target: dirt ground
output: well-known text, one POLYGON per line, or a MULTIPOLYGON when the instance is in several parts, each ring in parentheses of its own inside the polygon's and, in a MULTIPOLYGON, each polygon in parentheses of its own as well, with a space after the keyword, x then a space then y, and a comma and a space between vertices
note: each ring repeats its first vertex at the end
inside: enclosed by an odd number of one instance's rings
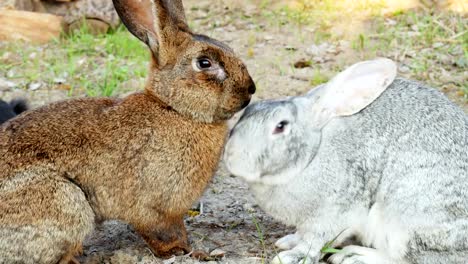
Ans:
MULTIPOLYGON (((265 263, 269 257, 274 256, 274 242, 282 236, 295 230, 284 226, 265 214, 255 205, 255 201, 249 192, 247 185, 240 180, 228 175, 224 170, 220 170, 216 175, 205 194, 201 199, 203 206, 202 214, 194 217, 187 216, 186 223, 192 245, 194 251, 202 251, 206 254, 220 252, 223 257, 217 256, 211 257, 205 261, 211 264, 218 263, 265 263)), ((189 256, 181 256, 166 260, 156 259, 140 237, 134 233, 131 227, 121 222, 109 221, 98 227, 97 231, 87 240, 84 246, 84 254, 79 260, 83 263, 139 263, 143 264, 156 263, 200 263, 189 256)))
MULTIPOLYGON (((366 59, 377 55, 390 57, 399 60, 400 75, 405 76, 405 61, 400 59, 399 54, 367 54, 355 51, 352 47, 352 41, 345 38, 311 46, 316 43, 317 28, 292 24, 272 27, 270 22, 253 21, 260 13, 259 7, 251 1, 218 1, 203 1, 185 0, 188 19, 195 30, 226 42, 242 57, 257 84, 258 90, 255 96, 256 100, 301 94, 313 87, 315 83, 309 76, 317 76, 317 68, 321 69, 319 78, 329 78, 340 69, 362 59, 366 59), (297 61, 312 59, 317 66, 301 68, 290 67, 297 61)), ((193 249, 209 253, 216 249, 222 257, 214 257, 207 263, 265 263, 275 255, 274 242, 279 238, 295 230, 291 227, 287 227, 275 221, 258 207, 247 186, 243 181, 228 174, 222 166, 201 199, 203 207, 200 215, 186 217, 186 223, 193 249)), ((109 221, 98 227, 84 244, 84 254, 78 259, 82 263, 199 263, 186 256, 163 260, 155 258, 143 241, 127 224, 116 221, 109 221)), ((0 90, 0 98, 7 99, 20 95, 29 99, 33 107, 68 97, 67 91, 58 89, 43 88, 39 89, 0 90)), ((445 82, 441 89, 468 113, 468 103, 449 82, 445 82)), ((467 81, 467 73, 462 73, 458 70, 457 74, 448 74, 462 83, 467 81)), ((137 89, 143 86, 144 80, 138 79, 132 85, 137 89)), ((411 60, 410 56, 404 60, 411 60)))

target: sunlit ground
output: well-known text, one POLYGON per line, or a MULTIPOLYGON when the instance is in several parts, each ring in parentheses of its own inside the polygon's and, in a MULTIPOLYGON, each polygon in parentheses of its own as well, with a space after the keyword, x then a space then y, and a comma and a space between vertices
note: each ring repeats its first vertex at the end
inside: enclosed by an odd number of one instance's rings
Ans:
MULTIPOLYGON (((326 81, 342 68, 359 60, 382 56, 392 58, 398 62, 400 75, 422 81, 440 89, 465 108, 468 103, 468 24, 467 15, 468 1, 460 0, 433 1, 397 0, 304 0, 300 1, 270 0, 199 1, 185 0, 189 24, 194 30, 227 41, 246 62, 260 89, 259 97, 263 98, 298 93, 326 81), (300 60, 310 67, 298 70, 294 65, 300 60), (275 84, 284 84, 281 91, 275 91, 275 84)), ((0 96, 8 98, 23 91, 32 97, 47 90, 48 95, 57 94, 57 98, 65 96, 104 96, 117 95, 142 88, 145 81, 148 57, 145 47, 129 34, 123 26, 105 35, 96 37, 89 34, 86 29, 48 44, 39 46, 26 43, 0 43, 0 78, 14 83, 9 91, 0 91, 0 96)), ((56 99, 39 99, 38 104, 56 99)))

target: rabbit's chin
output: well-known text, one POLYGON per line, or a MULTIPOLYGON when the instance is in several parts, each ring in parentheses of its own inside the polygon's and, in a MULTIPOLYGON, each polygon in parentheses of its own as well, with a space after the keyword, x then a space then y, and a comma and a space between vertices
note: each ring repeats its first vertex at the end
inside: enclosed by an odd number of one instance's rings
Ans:
POLYGON ((241 176, 240 175, 232 174, 234 175, 241 178, 247 182, 248 184, 255 185, 266 185, 270 186, 279 185, 284 185, 290 182, 291 179, 285 175, 267 175, 255 174, 245 175, 245 174, 241 176))
POLYGON ((238 172, 234 170, 228 166, 228 171, 229 169, 230 174, 236 177, 241 178, 247 182, 249 183, 253 182, 257 182, 262 179, 259 173, 252 173, 242 172, 238 172))
POLYGON ((260 177, 260 181, 257 182, 260 183, 264 185, 284 185, 289 183, 292 179, 288 174, 276 174, 272 175, 263 175, 260 177))

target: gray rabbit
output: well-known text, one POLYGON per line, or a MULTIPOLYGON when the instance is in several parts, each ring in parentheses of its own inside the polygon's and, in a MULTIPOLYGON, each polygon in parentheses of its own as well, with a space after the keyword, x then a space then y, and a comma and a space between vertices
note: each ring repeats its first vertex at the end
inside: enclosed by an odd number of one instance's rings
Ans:
POLYGON ((330 240, 334 246, 343 248, 325 260, 332 264, 449 263, 468 263, 468 118, 462 110, 447 99, 442 93, 413 81, 396 78, 396 64, 388 59, 376 59, 355 64, 339 74, 326 84, 316 88, 304 96, 255 103, 247 108, 233 129, 225 149, 224 159, 230 172, 245 179, 264 210, 286 224, 295 226, 298 233, 285 236, 275 244, 284 250, 273 259, 272 263, 317 263, 322 256, 321 249, 330 240))

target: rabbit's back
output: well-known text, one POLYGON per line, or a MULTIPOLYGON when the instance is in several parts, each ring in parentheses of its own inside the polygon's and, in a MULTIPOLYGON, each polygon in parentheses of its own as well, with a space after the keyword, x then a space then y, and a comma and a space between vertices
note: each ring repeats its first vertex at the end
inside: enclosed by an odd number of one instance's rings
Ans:
MULTIPOLYGON (((394 236, 399 229, 410 236, 409 250, 410 255, 421 256, 420 251, 442 251, 459 250, 465 253, 468 249, 468 172, 467 117, 464 112, 441 93, 436 90, 408 80, 396 79, 379 98, 358 114, 333 120, 322 130, 322 142, 311 171, 322 171, 324 176, 320 177, 321 184, 341 195, 339 198, 329 195, 339 202, 353 201, 352 206, 374 208, 374 214, 365 215, 364 220, 376 225, 369 224, 367 234, 381 234, 383 239, 387 235, 394 236), (398 229, 391 223, 398 223, 398 229), (394 230, 385 234, 386 230, 394 230)), ((403 236, 393 240, 404 244, 403 236)))
MULTIPOLYGON (((59 172, 65 177, 78 181, 83 188, 89 191, 89 197, 97 203, 96 208, 105 218, 123 218, 127 213, 126 209, 134 205, 136 199, 142 199, 137 203, 142 206, 154 206, 160 203, 162 207, 179 208, 192 203, 192 196, 200 194, 216 168, 225 138, 226 127, 224 123, 211 124, 194 121, 180 115, 154 98, 143 93, 139 93, 122 100, 100 99, 81 99, 57 103, 30 112, 5 124, 0 134, 0 153, 3 157, 0 162, 0 178, 7 180, 22 171, 37 167, 46 167, 59 172), (112 199, 124 195, 134 199, 112 199), (171 194, 180 189, 180 195, 175 196, 171 194), (148 194, 143 196, 138 193, 146 193, 146 189, 148 194), (182 191, 186 187, 190 192, 182 191), (113 201, 104 203, 100 201, 113 201)), ((143 209, 133 217, 148 217, 143 209)))
POLYGON ((99 128, 105 120, 99 120, 104 112, 119 102, 110 99, 104 98, 97 99, 93 98, 85 98, 59 102, 48 105, 34 110, 6 123, 0 127, 0 152, 3 158, 0 162, 0 167, 5 166, 2 170, 2 176, 6 172, 13 169, 19 169, 23 164, 33 165, 39 163, 57 162, 63 158, 67 159, 67 156, 75 155, 89 148, 92 144, 96 144, 103 131, 99 128))
POLYGON ((454 234, 468 234, 468 172, 467 117, 461 109, 451 102, 440 92, 409 80, 397 79, 375 102, 358 114, 343 119, 346 128, 338 140, 346 153, 342 153, 353 175, 364 180, 359 183, 369 204, 378 203, 383 205, 382 214, 389 218, 394 217, 403 223, 428 248, 450 249, 456 246, 464 250, 468 249, 468 242, 454 234))

